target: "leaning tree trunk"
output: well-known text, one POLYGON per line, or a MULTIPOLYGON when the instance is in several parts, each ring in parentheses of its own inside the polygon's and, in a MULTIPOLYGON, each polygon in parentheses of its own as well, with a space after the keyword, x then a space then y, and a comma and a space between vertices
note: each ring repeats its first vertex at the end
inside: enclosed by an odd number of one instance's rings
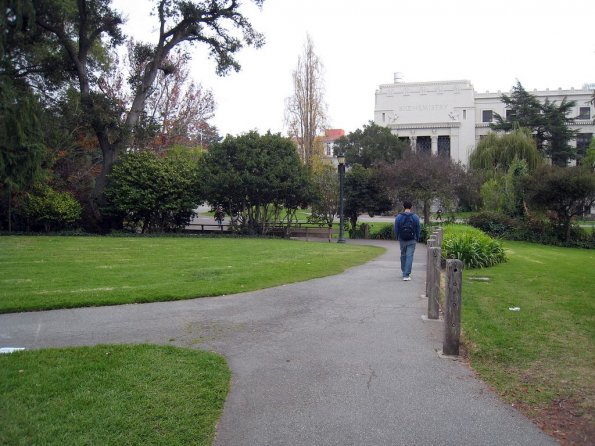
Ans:
MULTIPOLYGON (((137 90, 131 106, 117 138, 114 142, 110 142, 107 129, 107 124, 99 119, 100 113, 93 113, 93 125, 103 156, 102 170, 96 179, 94 188, 91 195, 90 203, 97 229, 102 232, 121 226, 121 221, 105 215, 103 209, 107 203, 104 194, 113 165, 117 161, 118 155, 128 147, 132 139, 132 131, 137 124, 144 109, 145 102, 151 87, 157 75, 158 68, 162 63, 167 54, 167 50, 160 48, 156 53, 153 62, 149 63, 144 71, 141 83, 137 90)), ((89 95, 89 109, 94 110, 94 105, 89 95)))

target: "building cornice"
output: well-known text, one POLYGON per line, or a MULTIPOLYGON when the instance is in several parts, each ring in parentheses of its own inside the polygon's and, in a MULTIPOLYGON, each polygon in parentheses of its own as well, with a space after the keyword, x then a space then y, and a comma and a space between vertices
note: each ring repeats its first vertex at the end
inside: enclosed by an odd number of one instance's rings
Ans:
MULTIPOLYGON (((559 89, 555 90, 540 90, 526 91, 531 95, 540 97, 563 96, 588 95, 592 95, 595 90, 583 89, 559 89)), ((504 94, 511 97, 512 91, 502 92, 501 91, 495 92, 488 92, 483 93, 475 92, 474 96, 476 100, 477 99, 491 99, 495 98, 499 99, 504 94)))
POLYGON ((416 82, 396 82, 388 84, 381 84, 379 88, 386 87, 405 86, 405 87, 428 86, 437 86, 452 85, 456 84, 460 85, 462 84, 467 86, 471 86, 471 80, 451 80, 449 81, 438 81, 416 82))
POLYGON ((456 128, 460 127, 460 122, 437 122, 433 123, 424 123, 390 124, 386 126, 392 130, 424 129, 445 128, 456 128))

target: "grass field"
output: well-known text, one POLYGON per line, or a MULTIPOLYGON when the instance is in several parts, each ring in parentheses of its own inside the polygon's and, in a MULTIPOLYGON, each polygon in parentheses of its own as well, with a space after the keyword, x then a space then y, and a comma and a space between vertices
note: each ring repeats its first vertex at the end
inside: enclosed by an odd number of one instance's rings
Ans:
POLYGON ((216 354, 175 348, 144 345, 130 346, 120 345, 26 351, 0 356, 0 445, 157 445, 211 445, 217 423, 229 388, 230 372, 223 358, 216 354))
POLYGON ((185 237, 78 237, 15 236, 0 238, 0 313, 31 310, 159 301, 228 294, 264 288, 339 273, 352 266, 368 261, 383 252, 382 248, 331 243, 317 243, 272 239, 185 237))
POLYGON ((463 332, 472 367, 509 402, 518 406, 532 417, 558 431, 558 439, 574 430, 585 435, 594 430, 595 395, 595 252, 591 250, 562 248, 517 242, 504 242, 509 262, 481 270, 468 270, 464 274, 462 316, 463 332), (508 310, 519 306, 519 311, 508 310))

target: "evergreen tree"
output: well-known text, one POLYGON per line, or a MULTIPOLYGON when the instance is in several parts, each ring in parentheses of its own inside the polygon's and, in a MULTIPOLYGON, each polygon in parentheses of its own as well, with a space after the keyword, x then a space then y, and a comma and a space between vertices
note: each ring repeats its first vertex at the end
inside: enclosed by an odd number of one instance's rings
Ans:
POLYGON ((551 159, 554 164, 563 166, 567 165, 568 161, 575 158, 576 154, 574 149, 569 145, 569 141, 576 137, 577 132, 568 127, 575 120, 567 114, 576 106, 576 101, 567 101, 565 97, 559 105, 554 101, 545 100, 543 104, 534 96, 527 92, 518 80, 513 88, 510 96, 503 94, 500 100, 506 105, 508 113, 505 118, 495 112, 495 123, 491 124, 492 129, 508 132, 516 128, 527 128, 531 130, 538 150, 543 154, 551 159))
POLYGON ((14 84, 4 76, 0 76, 0 179, 2 202, 0 206, 0 214, 3 214, 2 222, 6 222, 9 233, 12 229, 12 219, 13 199, 15 194, 33 185, 35 181, 41 178, 44 172, 43 165, 47 148, 43 145, 39 117, 41 110, 37 100, 31 92, 26 90, 19 92, 14 84))

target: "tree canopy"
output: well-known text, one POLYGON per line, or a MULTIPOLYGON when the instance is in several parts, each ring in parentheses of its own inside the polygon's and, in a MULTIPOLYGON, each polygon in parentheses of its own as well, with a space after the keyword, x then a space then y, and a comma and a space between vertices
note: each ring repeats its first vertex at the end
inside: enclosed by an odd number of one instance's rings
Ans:
POLYGON ((576 136, 577 132, 568 127, 575 119, 568 115, 576 104, 576 101, 569 101, 565 98, 558 104, 547 99, 542 103, 534 96, 527 92, 518 80, 513 88, 510 96, 503 94, 501 98, 507 109, 505 118, 495 112, 495 123, 491 124, 492 129, 497 130, 510 131, 520 127, 530 129, 535 139, 538 151, 550 158, 554 164, 563 166, 567 165, 568 161, 575 158, 576 150, 569 145, 569 141, 576 136))
POLYGON ((380 174, 395 199, 401 202, 406 199, 421 204, 425 223, 430 221, 430 208, 433 201, 437 199, 443 207, 453 208, 457 198, 457 191, 465 180, 465 171, 460 164, 456 164, 444 157, 438 155, 422 154, 417 153, 408 155, 391 165, 387 164, 380 167, 380 174))
POLYGON ((528 168, 532 170, 543 163, 543 156, 538 152, 535 141, 532 136, 529 129, 525 128, 518 128, 510 133, 502 134, 490 133, 485 137, 481 139, 476 148, 470 155, 469 160, 469 164, 472 169, 482 171, 487 173, 488 177, 493 177, 494 175, 506 173, 515 160, 524 160, 527 164, 528 168))
POLYGON ((361 165, 355 164, 346 173, 344 188, 345 196, 345 206, 344 210, 345 214, 350 221, 352 230, 356 228, 358 217, 361 213, 366 213, 371 216, 378 215, 384 212, 391 210, 393 204, 388 190, 375 170, 370 168, 365 168, 361 165))
MULTIPOLYGON (((105 92, 100 81, 110 65, 109 48, 121 45, 125 41, 120 27, 123 20, 108 0, 25 0, 8 2, 1 21, 2 33, 0 76, 8 76, 30 85, 36 85, 50 101, 64 94, 68 87, 75 87, 80 97, 80 113, 83 121, 93 132, 101 151, 101 171, 96 179, 90 202, 98 223, 102 228, 111 222, 102 218, 101 208, 104 203, 103 194, 112 165, 123 151, 129 147, 158 73, 169 74, 173 72, 168 57, 173 50, 183 45, 203 44, 207 46, 216 64, 216 71, 220 76, 241 68, 235 56, 243 46, 260 47, 264 41, 263 36, 255 30, 240 10, 240 2, 236 0, 155 0, 155 15, 158 34, 155 44, 138 43, 134 46, 135 68, 128 80, 132 88, 132 97, 128 108, 124 109, 105 92)), ((259 7, 264 0, 253 0, 259 7)))
POLYGON ((570 237, 571 221, 574 216, 580 215, 592 206, 595 202, 595 173, 584 167, 573 167, 563 168, 556 166, 543 166, 528 177, 524 179, 524 186, 528 203, 537 209, 551 211, 559 225, 564 239, 569 242, 570 237))
POLYGON ((389 128, 380 126, 371 121, 361 129, 352 132, 336 141, 335 150, 335 154, 341 153, 345 154, 347 165, 359 164, 366 168, 382 163, 393 163, 404 156, 402 155, 409 150, 409 145, 391 132, 389 128))
POLYGON ((201 181, 204 192, 204 199, 213 205, 221 205, 227 214, 233 216, 237 223, 246 231, 261 234, 266 233, 271 225, 283 222, 289 225, 296 210, 308 204, 312 193, 309 181, 307 167, 301 163, 294 144, 290 139, 268 132, 263 135, 253 131, 237 137, 229 135, 220 143, 214 144, 206 155, 201 167, 201 181))

